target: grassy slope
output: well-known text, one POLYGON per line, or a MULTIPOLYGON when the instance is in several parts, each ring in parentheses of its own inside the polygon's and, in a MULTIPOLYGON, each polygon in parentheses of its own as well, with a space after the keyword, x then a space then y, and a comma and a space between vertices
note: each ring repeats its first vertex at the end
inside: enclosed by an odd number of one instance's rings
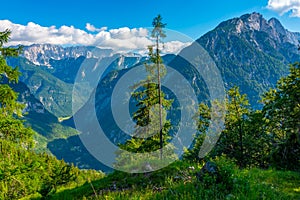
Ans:
POLYGON ((128 174, 120 172, 116 172, 96 181, 86 183, 78 187, 61 188, 60 191, 50 198, 54 200, 85 199, 254 199, 300 199, 300 173, 297 172, 285 171, 253 169, 247 170, 234 169, 232 175, 233 185, 230 190, 224 189, 227 184, 217 183, 211 183, 206 185, 198 181, 195 175, 202 165, 190 164, 180 161, 162 170, 148 174, 128 174), (188 166, 194 166, 196 170, 189 170, 188 166), (115 186, 116 190, 113 189, 115 186))

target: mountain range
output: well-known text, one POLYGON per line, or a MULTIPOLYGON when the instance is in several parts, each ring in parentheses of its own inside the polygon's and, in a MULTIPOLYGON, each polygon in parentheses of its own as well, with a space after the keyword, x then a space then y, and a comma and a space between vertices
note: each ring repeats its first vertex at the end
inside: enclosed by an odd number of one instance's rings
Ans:
MULTIPOLYGON (((43 144, 47 143, 48 150, 58 157, 75 164, 82 168, 108 169, 103 165, 92 158, 82 144, 79 138, 73 130, 74 126, 72 115, 80 114, 85 116, 86 126, 90 126, 89 121, 89 113, 81 113, 82 109, 72 110, 72 90, 77 78, 85 85, 79 90, 78 98, 73 100, 84 106, 89 106, 90 98, 84 94, 95 94, 96 104, 95 106, 98 120, 104 122, 108 132, 108 138, 115 142, 122 140, 122 131, 118 130, 115 123, 111 117, 111 111, 108 107, 113 89, 117 81, 131 69, 147 61, 147 57, 137 54, 131 55, 113 54, 112 50, 93 47, 64 47, 47 44, 37 44, 25 47, 22 57, 8 59, 8 63, 13 66, 19 66, 22 73, 21 80, 24 90, 19 90, 20 96, 29 95, 27 106, 29 110, 35 105, 35 112, 29 112, 28 117, 30 124, 54 124, 62 129, 72 130, 71 132, 53 137, 42 135, 46 133, 49 135, 54 134, 52 130, 41 126, 33 128, 45 139, 43 144), (93 83, 85 77, 92 77, 103 66, 109 65, 103 75, 102 83, 93 83), (58 122, 58 117, 67 117, 72 117, 62 123, 58 122), (50 117, 33 117, 39 114, 50 117), (87 104, 83 105, 86 100, 87 104)), ((208 53, 215 63, 222 76, 225 88, 228 89, 235 85, 240 87, 242 93, 247 94, 252 107, 256 109, 262 108, 258 100, 262 93, 275 86, 278 79, 288 73, 288 64, 300 60, 300 54, 298 49, 300 34, 287 31, 278 20, 274 18, 267 20, 259 13, 251 13, 222 22, 215 28, 202 36, 193 43, 201 45, 208 53)), ((205 99, 207 89, 202 79, 187 61, 179 55, 186 53, 193 54, 193 44, 184 49, 177 55, 164 55, 164 62, 184 75, 193 87, 200 101, 205 99)))
POLYGON ((26 46, 24 47, 22 56, 31 61, 33 64, 41 66, 43 65, 46 66, 51 67, 51 63, 49 62, 52 60, 61 60, 67 58, 77 58, 81 56, 83 56, 87 58, 99 58, 106 57, 112 55, 112 50, 108 49, 101 49, 96 47, 90 46, 79 46, 63 47, 59 45, 45 44, 32 44, 34 45, 26 46))

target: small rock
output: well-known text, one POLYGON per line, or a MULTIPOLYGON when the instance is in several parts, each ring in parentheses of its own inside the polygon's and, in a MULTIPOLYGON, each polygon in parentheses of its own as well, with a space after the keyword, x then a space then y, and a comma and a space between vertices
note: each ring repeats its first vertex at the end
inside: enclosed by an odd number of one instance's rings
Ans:
POLYGON ((212 176, 217 176, 218 174, 217 165, 213 162, 207 161, 209 162, 206 162, 204 166, 201 168, 200 172, 197 172, 196 175, 198 180, 201 181, 203 180, 203 176, 208 173, 209 174, 214 175, 212 176))
POLYGON ((150 164, 151 163, 146 163, 144 167, 143 166, 143 170, 148 171, 146 172, 154 171, 150 164))

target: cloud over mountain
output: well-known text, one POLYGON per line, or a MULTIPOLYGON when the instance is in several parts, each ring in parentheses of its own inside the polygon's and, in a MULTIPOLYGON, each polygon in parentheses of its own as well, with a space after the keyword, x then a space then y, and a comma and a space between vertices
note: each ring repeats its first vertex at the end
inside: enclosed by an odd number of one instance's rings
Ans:
POLYGON ((86 23, 86 29, 89 31, 94 32, 98 32, 105 31, 109 28, 105 27, 97 28, 93 25, 89 23, 86 23))
POLYGON ((269 0, 267 8, 276 12, 277 12, 282 15, 286 13, 291 12, 291 17, 300 17, 300 1, 298 0, 269 0))
MULTIPOLYGON (((16 24, 8 20, 0 20, 0 32, 6 29, 10 29, 12 33, 10 41, 7 45, 16 45, 23 44, 21 45, 42 44, 71 45, 89 45, 112 49, 118 52, 131 51, 139 51, 143 52, 152 42, 148 36, 148 30, 144 28, 132 28, 124 27, 116 29, 112 29, 108 30, 107 27, 97 28, 93 25, 89 23, 86 24, 86 29, 87 31, 76 28, 73 26, 65 26, 57 27, 55 26, 45 27, 30 21, 27 25, 16 24)), ((172 41, 166 43, 167 48, 165 53, 175 53, 187 44, 179 41, 172 41)))

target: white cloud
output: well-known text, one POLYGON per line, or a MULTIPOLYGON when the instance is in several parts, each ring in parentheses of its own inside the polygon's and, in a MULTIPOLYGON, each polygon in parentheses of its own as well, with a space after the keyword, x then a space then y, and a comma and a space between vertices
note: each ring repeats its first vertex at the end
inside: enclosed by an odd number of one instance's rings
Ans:
POLYGON ((89 23, 86 23, 86 29, 89 31, 94 32, 98 32, 105 31, 109 28, 105 27, 97 28, 93 25, 89 23))
POLYGON ((269 0, 267 8, 274 11, 280 13, 278 14, 282 15, 286 13, 291 12, 291 17, 300 17, 300 0, 269 0))
POLYGON ((173 53, 178 54, 180 51, 181 50, 186 47, 190 45, 192 43, 188 42, 184 43, 185 42, 177 41, 171 41, 166 43, 162 46, 164 47, 162 51, 164 52, 162 53, 173 53))
MULTIPOLYGON (((0 32, 9 28, 12 32, 11 38, 7 45, 16 45, 23 44, 21 45, 42 44, 71 45, 89 45, 112 49, 118 52, 126 52, 131 51, 142 52, 146 50, 148 46, 152 44, 152 42, 148 36, 148 30, 144 28, 132 28, 124 27, 116 29, 107 30, 107 27, 97 28, 88 22, 86 26, 87 31, 76 28, 73 26, 67 26, 55 27, 57 26, 44 27, 36 23, 30 22, 26 25, 16 24, 8 20, 0 20, 0 32)), ((188 44, 177 41, 166 42, 164 52, 167 53, 175 53, 188 44)))

